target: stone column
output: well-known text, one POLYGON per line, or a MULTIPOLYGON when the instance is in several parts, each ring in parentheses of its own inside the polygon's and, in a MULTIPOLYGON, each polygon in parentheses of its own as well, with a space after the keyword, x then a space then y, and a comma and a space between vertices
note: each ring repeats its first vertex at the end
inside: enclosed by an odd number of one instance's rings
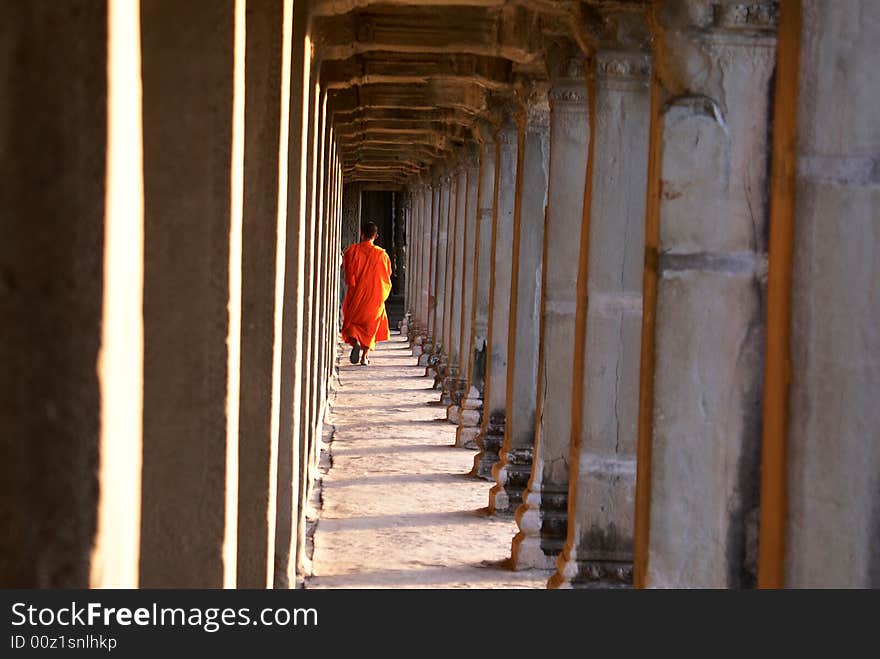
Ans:
MULTIPOLYGON (((409 274, 407 284, 404 291, 405 301, 404 326, 400 329, 406 336, 411 348, 416 349, 415 340, 418 322, 415 313, 415 301, 417 297, 415 292, 419 285, 419 276, 418 267, 420 250, 411 248, 406 250, 406 267, 409 274)), ((422 188, 417 186, 408 189, 407 193, 410 197, 410 207, 405 219, 406 225, 405 232, 408 240, 415 247, 415 236, 419 229, 419 222, 422 198, 421 200, 422 188)), ((417 346, 421 351, 421 340, 417 346)))
POLYGON ((436 386, 437 380, 441 375, 440 357, 444 349, 445 303, 447 297, 446 293, 447 253, 450 231, 450 216, 449 211, 450 201, 451 177, 444 173, 439 177, 437 194, 438 198, 437 221, 438 229, 433 257, 435 261, 432 332, 432 351, 427 366, 426 375, 434 378, 436 386))
MULTIPOLYGON (((586 259, 581 262, 579 279, 585 279, 586 297, 579 314, 575 339, 580 350, 576 361, 570 474, 568 534, 551 586, 618 586, 631 584, 632 547, 638 406, 645 209, 645 195, 634 192, 646 190, 650 113, 650 54, 616 45, 601 48, 594 58, 592 171, 586 259)), ((638 34, 638 25, 627 33, 638 34)))
POLYGON ((424 351, 424 338, 422 334, 424 327, 424 321, 421 315, 425 252, 423 248, 424 236, 425 185, 419 185, 413 192, 413 200, 408 237, 411 247, 408 251, 411 276, 407 288, 409 299, 408 339, 412 348, 412 355, 418 359, 424 351))
POLYGON ((438 375, 434 387, 441 390, 440 404, 449 405, 448 378, 457 376, 457 369, 458 333, 461 327, 453 320, 460 317, 460 311, 457 307, 460 302, 460 278, 456 276, 456 261, 462 242, 460 232, 463 227, 462 217, 465 185, 462 181, 463 175, 463 166, 456 162, 450 175, 449 188, 447 241, 445 259, 446 263, 443 305, 442 345, 438 366, 438 375))
POLYGON ((476 210, 474 243, 475 257, 472 290, 472 316, 470 338, 464 350, 468 356, 468 373, 466 393, 462 400, 459 426, 457 430, 456 445, 469 448, 477 448, 476 439, 483 419, 483 401, 486 373, 486 354, 488 327, 489 299, 492 265, 491 261, 493 240, 492 232, 495 203, 497 147, 493 130, 485 126, 483 133, 483 140, 480 147, 479 190, 476 210))
MULTIPOLYGON (((105 241, 110 241, 112 207, 105 208, 108 135, 108 4, 82 0, 68 3, 5 3, 0 31, 0 88, 4 89, 0 113, 0 171, 4 177, 0 190, 0 268, 4 274, 0 288, 0 355, 4 375, 0 380, 0 532, 0 581, 4 588, 85 588, 90 586, 90 555, 98 521, 102 391, 97 368, 102 338, 102 305, 105 283, 105 241)), ((123 531, 136 543, 127 565, 128 585, 136 586, 137 529, 123 531)), ((131 219, 140 224, 140 194, 130 199, 131 219)), ((136 248, 142 231, 134 231, 130 239, 136 248)), ((137 502, 124 512, 137 518, 137 502)))
POLYGON ((237 453, 228 441, 239 436, 236 420, 238 394, 229 376, 238 377, 238 363, 230 364, 229 348, 238 349, 239 337, 232 334, 239 313, 230 274, 241 267, 231 249, 232 229, 240 230, 232 203, 234 75, 235 4, 232 0, 197 6, 162 0, 147 0, 141 4, 143 65, 144 187, 145 205, 143 466, 140 572, 141 587, 219 587, 234 584, 235 530, 227 514, 227 495, 237 492, 237 466, 226 461, 237 453))
POLYGON ((300 535, 299 514, 300 482, 299 475, 301 458, 300 445, 304 415, 301 409, 304 332, 304 251, 308 224, 305 220, 306 151, 303 147, 308 144, 310 69, 311 54, 308 38, 308 3, 295 2, 293 8, 292 28, 288 22, 285 38, 290 40, 283 50, 290 53, 289 74, 281 79, 290 81, 288 113, 288 162, 286 191, 287 223, 282 242, 286 256, 281 307, 281 376, 279 400, 279 428, 274 587, 287 589, 296 583, 296 564, 295 557, 300 535))
POLYGON ((497 484, 491 489, 489 508, 495 512, 512 514, 520 504, 531 472, 534 443, 540 312, 545 215, 547 206, 549 153, 549 108, 546 87, 538 86, 530 91, 520 129, 520 147, 522 154, 518 176, 516 212, 514 227, 509 329, 507 346, 508 354, 508 369, 504 442, 499 454, 500 460, 492 469, 497 484))
POLYGON ((423 349, 422 354, 419 358, 419 365, 428 365, 432 356, 434 347, 434 312, 436 289, 436 264, 437 242, 439 230, 438 214, 439 196, 437 177, 433 176, 429 185, 426 197, 426 216, 425 225, 426 231, 423 244, 425 250, 424 273, 422 288, 422 314, 424 319, 423 340, 423 349))
POLYGON ((475 238, 477 219, 477 204, 480 180, 480 154, 481 148, 478 143, 468 146, 465 155, 465 165, 466 185, 464 215, 464 233, 462 263, 460 276, 461 282, 461 315, 458 352, 459 356, 458 375, 450 387, 450 404, 447 410, 447 419, 457 426, 460 420, 460 406, 467 387, 470 358, 471 330, 473 314, 474 294, 475 238))
POLYGON ((314 312, 315 298, 316 258, 318 243, 315 209, 316 191, 316 180, 321 152, 321 139, 323 118, 320 87, 315 75, 315 66, 312 61, 308 94, 308 105, 304 107, 308 117, 306 148, 304 156, 305 163, 304 220, 306 227, 304 258, 303 358, 300 408, 303 416, 299 441, 299 499, 298 504, 299 536, 297 544, 296 566, 298 575, 307 575, 310 570, 310 562, 305 551, 307 505, 311 495, 310 471, 315 431, 314 420, 314 392, 315 370, 314 335, 316 328, 314 312))
POLYGON ((418 314, 420 318, 421 353, 418 357, 418 365, 426 365, 432 349, 431 327, 432 317, 429 311, 431 307, 431 296, 433 292, 433 255, 434 237, 436 232, 435 215, 434 211, 435 205, 434 178, 429 178, 425 188, 423 224, 424 232, 421 238, 421 247, 424 251, 422 263, 422 273, 420 289, 420 302, 418 314))
POLYGON ((342 208, 342 226, 341 245, 343 250, 351 244, 358 242, 360 229, 360 198, 361 196, 359 184, 354 182, 344 183, 343 191, 342 208))
POLYGON ((486 369, 482 425, 477 440, 479 451, 475 457, 472 474, 486 480, 493 480, 492 468, 499 458, 499 452, 504 437, 508 364, 508 339, 512 262, 512 251, 519 148, 518 129, 515 123, 509 121, 497 131, 496 168, 496 195, 493 219, 490 284, 486 356, 486 369))
MULTIPOLYGON (((396 269, 396 283, 399 293, 405 292, 407 288, 407 281, 408 275, 406 263, 407 245, 406 220, 410 210, 410 202, 408 193, 404 190, 394 193, 394 253, 392 263, 392 267, 396 269)), ((403 313, 405 318, 406 308, 403 313)))
MULTIPOLYGON (((240 390, 239 426, 238 535, 237 585, 244 588, 271 588, 274 580, 274 549, 278 437, 278 384, 280 380, 281 354, 279 305, 283 301, 277 273, 283 273, 285 253, 277 238, 283 235, 287 212, 279 203, 286 181, 280 180, 287 167, 286 141, 282 146, 282 87, 282 60, 285 19, 284 0, 270 0, 251 4, 247 8, 245 91, 244 203, 242 241, 242 290, 241 381, 248 384, 240 390)), ((283 98, 285 114, 288 99, 283 98)))
MULTIPOLYGON (((315 216, 317 238, 315 296, 315 330, 314 349, 316 370, 314 375, 315 391, 313 406, 313 419, 314 433, 310 457, 311 470, 310 480, 314 480, 318 464, 323 426, 323 414, 326 397, 325 387, 324 338, 324 309, 327 298, 326 281, 326 272, 328 237, 328 207, 334 155, 333 148, 332 126, 322 118, 322 149, 317 172, 315 216)), ((314 497, 318 495, 313 493, 312 503, 320 506, 320 500, 314 497)), ((322 115, 326 117, 326 104, 323 104, 322 115)))
POLYGON ((766 120, 774 68, 774 3, 722 4, 711 11, 701 2, 686 2, 675 12, 657 11, 654 59, 655 74, 646 237, 646 263, 635 550, 635 585, 663 587, 742 587, 754 584, 764 338, 769 131, 766 120), (703 66, 693 66, 698 55, 703 66))
MULTIPOLYGON (((805 0, 784 4, 780 36, 780 67, 777 91, 777 122, 787 122, 790 141, 774 151, 774 179, 787 177, 788 187, 774 188, 771 226, 778 226, 784 213, 792 213, 791 250, 790 382, 788 397, 787 464, 778 479, 787 499, 783 569, 784 587, 880 588, 880 407, 876 404, 880 381, 880 226, 877 219, 880 206, 880 129, 874 111, 878 96, 880 6, 870 1, 835 3, 805 0), (799 34, 787 36, 797 28, 790 24, 799 17, 801 22, 799 34), (791 16, 800 3, 802 16, 791 16)), ((786 265, 778 258, 784 246, 771 231, 770 276, 786 265)), ((762 523, 761 540, 763 555, 767 527, 762 523)), ((765 583, 765 559, 762 555, 762 579, 765 583)), ((768 362, 773 344, 768 343, 768 362)))
MULTIPOLYGON (((575 313, 578 306, 578 275, 584 218, 584 192, 591 135, 583 57, 559 53, 559 77, 554 77, 550 95, 550 152, 548 204, 544 249, 543 291, 537 390, 534 465, 528 487, 516 516, 520 531, 511 544, 514 567, 552 568, 566 536, 575 344, 575 313)), ((620 185, 621 194, 630 194, 635 186, 620 185)), ((618 168, 608 167, 610 175, 616 173, 618 168)))
POLYGON ((465 270, 464 265, 465 246, 467 241, 466 228, 468 168, 464 158, 459 163, 455 174, 454 237, 450 251, 451 271, 447 280, 450 294, 447 308, 449 312, 447 351, 447 366, 443 384, 441 403, 448 407, 454 404, 454 394, 457 389, 461 370, 460 365, 461 331, 463 284, 465 270))

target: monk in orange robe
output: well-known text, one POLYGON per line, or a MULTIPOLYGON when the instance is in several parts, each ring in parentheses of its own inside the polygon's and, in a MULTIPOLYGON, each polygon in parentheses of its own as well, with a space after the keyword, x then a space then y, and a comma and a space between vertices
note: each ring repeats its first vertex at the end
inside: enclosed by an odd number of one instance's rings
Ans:
POLYGON ((384 249, 373 244, 378 235, 378 227, 371 221, 362 227, 361 242, 349 246, 343 254, 343 264, 347 289, 342 308, 343 316, 342 336, 344 341, 352 345, 350 360, 353 364, 369 365, 368 353, 375 349, 376 341, 386 341, 389 337, 389 325, 384 302, 391 292, 391 271, 390 260, 384 249))

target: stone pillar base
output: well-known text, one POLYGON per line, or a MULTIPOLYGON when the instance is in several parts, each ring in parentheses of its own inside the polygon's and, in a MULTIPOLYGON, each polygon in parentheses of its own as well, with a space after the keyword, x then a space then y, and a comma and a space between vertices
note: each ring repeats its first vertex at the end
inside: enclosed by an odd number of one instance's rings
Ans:
POLYGON ((520 531, 512 541, 512 563, 516 569, 536 568, 541 569, 553 569, 556 565, 556 560, 563 549, 567 534, 567 505, 568 495, 567 491, 543 491, 538 488, 526 490, 523 503, 517 510, 515 515, 520 531))
POLYGON ((555 589, 585 589, 598 588, 607 589, 632 588, 633 578, 633 567, 631 561, 615 560, 580 560, 572 556, 572 552, 564 549, 557 559, 557 570, 550 578, 548 582, 548 588, 555 589))
POLYGON ((449 377, 447 381, 448 390, 451 401, 447 408, 447 420, 451 423, 457 425, 460 423, 460 418, 461 402, 464 395, 464 391, 467 386, 467 381, 460 378, 449 377))
POLYGON ((447 421, 452 424, 457 426, 460 421, 460 410, 459 406, 452 403, 447 408, 447 421))
POLYGON ((463 396, 459 406, 458 416, 459 418, 459 427, 456 433, 456 446, 461 447, 475 449, 479 448, 476 443, 476 439, 479 433, 479 427, 482 421, 482 401, 480 397, 480 393, 475 387, 471 386, 466 396, 463 396))
POLYGON ((479 426, 471 426, 459 425, 459 426, 456 432, 456 447, 478 450, 477 438, 479 433, 479 426))
POLYGON ((441 403, 447 407, 455 404, 454 395, 458 380, 457 375, 458 368, 453 365, 447 365, 445 376, 442 381, 441 398, 441 403))
POLYGON ((499 461, 499 452, 503 443, 505 424, 505 412, 501 410, 490 414, 486 427, 478 436, 476 441, 480 451, 475 457, 471 475, 489 481, 495 481, 492 472, 493 466, 499 461))
POLYGON ((449 401, 443 401, 444 388, 443 385, 448 375, 448 356, 442 352, 438 358, 438 360, 435 368, 436 372, 434 384, 433 388, 441 391, 441 402, 448 406, 449 401))
POLYGON ((532 446, 514 448, 500 455, 500 461, 493 466, 492 471, 496 484, 490 491, 489 510, 498 514, 506 514, 513 515, 523 501, 523 496, 526 490, 531 473, 532 460, 534 450, 532 446))

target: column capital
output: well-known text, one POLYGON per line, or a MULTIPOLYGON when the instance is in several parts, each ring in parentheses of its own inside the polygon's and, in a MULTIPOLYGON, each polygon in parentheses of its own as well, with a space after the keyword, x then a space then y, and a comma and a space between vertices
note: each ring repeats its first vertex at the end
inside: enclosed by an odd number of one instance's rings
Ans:
POLYGON ((477 170, 479 168, 481 147, 479 143, 475 142, 469 142, 461 149, 460 161, 464 169, 471 171, 477 170))
POLYGON ((646 84, 650 81, 651 69, 651 57, 648 52, 633 50, 603 49, 595 54, 594 61, 596 81, 600 84, 614 82, 635 83, 646 84))
POLYGON ((509 121, 499 126, 495 134, 497 142, 503 150, 509 150, 517 147, 518 143, 518 127, 516 122, 512 121, 509 121))
POLYGON ((546 80, 532 80, 530 84, 519 87, 518 92, 521 98, 523 109, 522 117, 525 121, 528 128, 532 129, 549 128, 549 117, 550 113, 549 100, 550 82, 546 80))

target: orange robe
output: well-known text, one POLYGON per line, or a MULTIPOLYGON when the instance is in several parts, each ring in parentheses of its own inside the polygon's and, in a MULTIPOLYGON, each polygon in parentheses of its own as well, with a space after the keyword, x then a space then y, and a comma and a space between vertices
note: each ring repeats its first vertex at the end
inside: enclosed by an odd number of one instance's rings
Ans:
POLYGON ((349 245, 343 254, 343 263, 346 284, 348 288, 343 303, 343 323, 342 332, 343 340, 353 345, 355 340, 363 346, 373 350, 377 341, 386 341, 389 337, 389 325, 384 303, 391 291, 391 271, 390 260, 385 250, 367 241, 349 245))

